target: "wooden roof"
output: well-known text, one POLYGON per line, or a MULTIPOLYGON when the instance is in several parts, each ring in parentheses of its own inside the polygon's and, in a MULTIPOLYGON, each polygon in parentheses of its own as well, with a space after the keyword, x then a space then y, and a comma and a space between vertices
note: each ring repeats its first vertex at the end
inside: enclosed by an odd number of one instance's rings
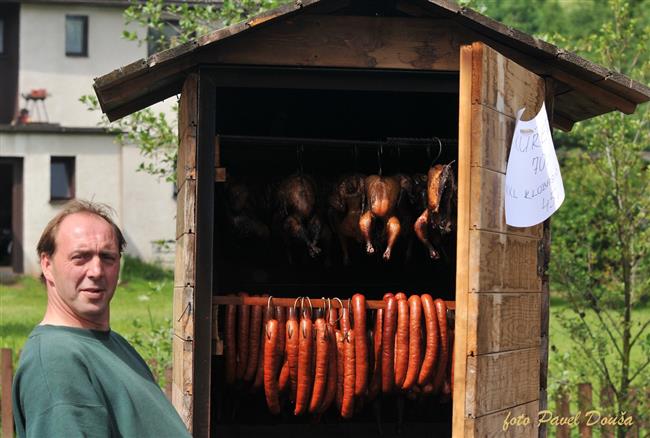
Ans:
MULTIPOLYGON (((448 20, 463 32, 467 41, 480 40, 532 71, 543 76, 551 76, 559 82, 555 88, 554 125, 568 131, 575 122, 616 110, 629 114, 634 112, 637 105, 650 100, 650 88, 625 76, 529 35, 447 0, 395 0, 388 2, 365 0, 298 0, 294 3, 272 10, 243 22, 219 29, 179 46, 153 55, 122 67, 94 80, 94 87, 102 109, 110 120, 115 120, 180 92, 185 75, 200 64, 227 62, 217 54, 232 41, 239 41, 235 48, 240 51, 248 45, 254 45, 255 31, 301 15, 363 15, 365 11, 370 15, 381 14, 424 20, 433 18, 448 20), (244 34, 250 38, 241 39, 244 34)), ((368 67, 376 66, 372 60, 368 67)), ((260 33, 260 39, 264 38, 264 33, 260 33)))

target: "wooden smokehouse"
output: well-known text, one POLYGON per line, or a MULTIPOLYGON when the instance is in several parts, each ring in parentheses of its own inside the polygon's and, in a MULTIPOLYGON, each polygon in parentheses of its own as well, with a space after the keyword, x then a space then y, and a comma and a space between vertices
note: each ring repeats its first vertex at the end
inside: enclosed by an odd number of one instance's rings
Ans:
POLYGON ((123 67, 95 80, 94 86, 103 110, 112 121, 179 93, 178 203, 173 325, 173 403, 194 436, 325 436, 352 433, 358 436, 375 436, 382 422, 384 434, 392 434, 398 422, 405 436, 545 436, 533 424, 502 431, 504 417, 524 414, 534 418, 546 405, 549 311, 548 269, 550 237, 549 221, 531 228, 509 228, 504 219, 505 168, 517 110, 525 106, 524 120, 537 114, 544 101, 553 127, 568 131, 574 123, 615 110, 628 114, 650 99, 650 89, 624 76, 446 0, 301 0, 123 67), (237 393, 224 385, 222 346, 225 295, 244 291, 281 298, 305 296, 346 299, 360 291, 370 300, 380 300, 385 292, 402 290, 408 294, 427 292, 454 304, 454 363, 451 402, 423 408, 394 396, 344 422, 329 416, 317 423, 289 415, 269 416, 262 397, 237 393), (455 234, 447 240, 446 257, 431 262, 417 241, 410 258, 397 253, 392 261, 362 255, 344 267, 336 239, 332 239, 328 260, 289 260, 269 241, 238 243, 228 228, 229 199, 223 188, 232 179, 255 180, 260 188, 254 195, 263 199, 278 180, 298 171, 313 175, 322 184, 345 172, 425 173, 434 162, 455 163, 457 186, 455 234))

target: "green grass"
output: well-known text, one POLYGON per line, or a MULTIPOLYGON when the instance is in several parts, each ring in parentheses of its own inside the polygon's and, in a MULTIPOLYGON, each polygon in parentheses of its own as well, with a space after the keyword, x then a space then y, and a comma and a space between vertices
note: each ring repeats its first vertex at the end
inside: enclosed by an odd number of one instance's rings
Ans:
MULTIPOLYGON (((158 362, 168 362, 167 351, 171 351, 171 337, 161 332, 171 330, 173 282, 173 274, 154 266, 145 264, 136 259, 125 257, 122 275, 111 306, 111 328, 133 342, 136 348, 145 359, 155 358, 158 362), (158 345, 167 341, 169 345, 158 345), (160 354, 164 357, 154 357, 160 354)), ((13 349, 15 364, 17 354, 24 344, 30 332, 42 319, 46 306, 47 300, 45 288, 38 279, 25 276, 12 285, 0 285, 0 347, 13 349)))

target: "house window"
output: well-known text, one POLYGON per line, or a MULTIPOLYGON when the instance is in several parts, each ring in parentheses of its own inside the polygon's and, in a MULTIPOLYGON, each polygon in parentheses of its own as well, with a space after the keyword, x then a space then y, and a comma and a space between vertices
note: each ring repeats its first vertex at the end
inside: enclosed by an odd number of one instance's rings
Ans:
POLYGON ((75 196, 75 157, 51 157, 50 174, 51 174, 50 195, 51 200, 64 200, 73 199, 75 196))
POLYGON ((88 57, 88 16, 66 15, 65 36, 65 42, 66 56, 75 56, 88 57))

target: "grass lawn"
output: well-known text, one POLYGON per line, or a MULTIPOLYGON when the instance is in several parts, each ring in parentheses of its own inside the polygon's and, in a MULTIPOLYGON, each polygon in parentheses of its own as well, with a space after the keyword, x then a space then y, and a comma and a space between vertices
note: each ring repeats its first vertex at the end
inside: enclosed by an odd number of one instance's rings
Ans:
MULTIPOLYGON (((128 338, 146 360, 155 358, 158 362, 169 362, 171 347, 171 328, 173 281, 173 273, 139 262, 135 259, 125 258, 121 280, 111 304, 111 328, 128 338)), ((42 319, 47 303, 45 288, 38 279, 30 277, 22 277, 13 285, 0 285, 0 347, 13 349, 15 356, 22 347, 31 331, 42 319)), ((17 356, 13 362, 17 364, 17 356)))

